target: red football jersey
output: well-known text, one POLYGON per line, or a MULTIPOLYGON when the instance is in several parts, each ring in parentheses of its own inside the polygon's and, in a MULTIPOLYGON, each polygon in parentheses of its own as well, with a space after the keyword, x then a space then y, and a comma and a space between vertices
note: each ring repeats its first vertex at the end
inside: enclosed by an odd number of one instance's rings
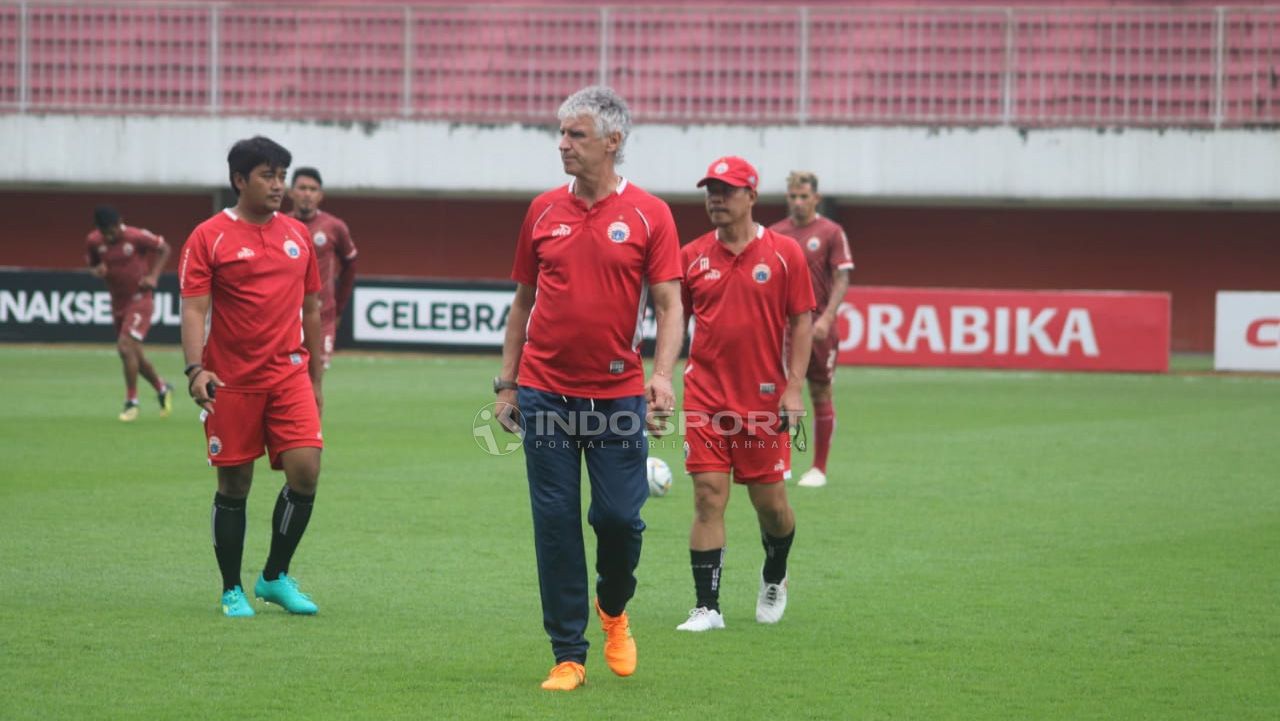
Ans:
POLYGON ((358 252, 345 222, 330 213, 319 210, 308 220, 299 219, 295 213, 290 216, 302 223, 310 233, 315 250, 322 287, 320 294, 322 317, 328 321, 337 317, 336 286, 338 261, 349 262, 357 258, 358 252))
POLYGON ((95 229, 86 236, 86 261, 91 267, 105 262, 106 270, 105 280, 114 305, 126 302, 139 292, 138 284, 150 268, 153 253, 165 244, 163 237, 155 235, 149 230, 122 225, 122 229, 115 243, 107 244, 99 230, 95 229))
POLYGON ((725 410, 741 413, 776 411, 788 379, 783 347, 791 316, 811 311, 815 306, 812 285, 802 252, 794 241, 758 225, 757 236, 736 257, 717 238, 716 230, 702 236, 680 249, 684 276, 682 290, 685 312, 695 319, 688 361, 684 371, 684 402, 686 410, 717 412, 725 410))
POLYGON ((833 269, 852 270, 854 266, 846 234, 838 224, 817 214, 814 220, 803 226, 794 226, 790 216, 770 226, 770 230, 796 239, 804 252, 810 272, 818 311, 824 310, 829 302, 832 283, 831 277, 833 269))
POLYGON ((306 373, 309 355, 303 343, 301 311, 304 294, 320 292, 321 286, 314 247, 304 225, 277 212, 265 225, 256 225, 240 219, 232 209, 226 209, 199 225, 189 237, 183 249, 179 272, 182 297, 211 296, 211 318, 201 363, 234 390, 267 390, 295 373, 306 373))
POLYGON ((644 386, 640 328, 649 285, 679 279, 678 238, 670 209, 665 202, 622 179, 616 192, 589 208, 572 194, 573 183, 544 193, 533 200, 520 231, 511 279, 536 288, 537 294, 528 325, 518 378, 520 384, 545 391, 578 397, 606 399, 642 395, 644 386))

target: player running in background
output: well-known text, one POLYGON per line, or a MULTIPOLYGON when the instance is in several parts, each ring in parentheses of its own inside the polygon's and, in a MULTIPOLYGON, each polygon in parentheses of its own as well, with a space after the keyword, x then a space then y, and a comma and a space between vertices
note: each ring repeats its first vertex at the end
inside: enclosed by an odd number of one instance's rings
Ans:
POLYGON ((770 230, 792 237, 801 245, 810 271, 817 307, 813 320, 812 352, 807 373, 808 385, 814 412, 814 448, 813 467, 804 473, 798 482, 799 487, 821 487, 827 484, 827 463, 836 421, 832 387, 839 341, 836 325, 837 312, 850 283, 849 277, 854 267, 846 234, 839 225, 816 212, 822 196, 818 193, 818 178, 812 172, 794 171, 787 177, 787 202, 789 213, 787 218, 772 225, 770 230))
POLYGON ((337 328, 355 282, 357 250, 346 223, 336 216, 319 208, 324 198, 322 178, 318 170, 311 167, 300 167, 294 170, 289 196, 294 206, 290 216, 302 222, 310 232, 315 249, 322 286, 320 297, 321 303, 323 369, 328 370, 334 349, 337 328))
POLYGON ((320 278, 314 249, 304 225, 278 212, 285 192, 285 175, 292 158, 287 150, 264 136, 236 142, 228 155, 229 177, 238 202, 197 226, 184 246, 179 271, 182 296, 182 341, 190 394, 203 408, 208 460, 218 474, 211 522, 216 557, 223 581, 222 612, 231 618, 255 615, 243 591, 240 577, 246 525, 246 504, 253 478, 254 462, 266 449, 273 469, 285 471, 285 484, 276 498, 269 556, 254 588, 256 596, 296 614, 316 614, 317 607, 286 572, 312 514, 323 446, 318 406, 321 366, 320 278))
POLYGON ((645 525, 639 513, 648 496, 646 413, 670 414, 674 405, 671 375, 683 335, 679 288, 678 236, 668 204, 615 173, 632 123, 626 102, 610 88, 592 86, 574 93, 561 104, 559 150, 563 168, 574 180, 538 196, 530 206, 517 240, 512 278, 518 283, 508 318, 500 375, 495 379, 496 411, 509 431, 522 421, 544 624, 556 662, 542 688, 570 692, 585 683, 586 631, 590 606, 581 513, 581 466, 585 455, 591 496, 588 520, 596 534, 596 610, 605 633, 604 657, 610 669, 620 677, 633 674, 638 658, 625 607, 634 594, 645 525), (651 293, 658 319, 654 372, 646 385, 639 343, 646 295, 651 293))
POLYGON ((694 320, 691 345, 684 373, 684 395, 686 467, 694 483, 695 513, 690 536, 690 558, 697 600, 694 609, 677 630, 697 632, 725 628, 718 600, 726 537, 724 515, 732 481, 746 486, 758 520, 765 554, 756 606, 757 622, 774 624, 782 618, 787 602, 787 560, 795 532, 794 514, 787 500, 784 480, 790 477, 790 438, 787 429, 799 422, 804 410, 802 392, 809 355, 814 297, 803 254, 793 241, 766 229, 752 218, 759 180, 756 168, 740 157, 723 157, 713 162, 698 186, 706 188, 706 208, 715 229, 681 248, 683 308, 694 320))
POLYGON ((170 249, 163 238, 145 229, 125 225, 117 211, 109 206, 100 206, 93 211, 95 228, 86 238, 86 258, 92 274, 105 280, 111 299, 113 322, 117 337, 117 349, 123 365, 127 398, 118 419, 127 422, 135 421, 139 413, 137 394, 137 378, 140 373, 157 392, 161 416, 168 416, 172 407, 172 388, 155 370, 143 352, 143 343, 151 325, 154 308, 153 292, 157 285, 159 276, 170 254, 170 249))

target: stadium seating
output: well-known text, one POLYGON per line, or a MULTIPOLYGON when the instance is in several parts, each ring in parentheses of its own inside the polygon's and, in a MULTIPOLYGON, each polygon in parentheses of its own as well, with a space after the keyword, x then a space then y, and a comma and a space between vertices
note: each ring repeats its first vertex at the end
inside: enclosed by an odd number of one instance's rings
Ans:
POLYGON ((571 6, 314 6, 51 4, 30 0, 23 15, 17 4, 0 4, 0 111, 220 113, 336 120, 408 117, 476 121, 544 121, 566 93, 602 78, 627 96, 640 120, 676 122, 1100 125, 1115 124, 1243 125, 1280 123, 1280 11, 1266 8, 1131 9, 1092 7, 1049 10, 988 8, 920 9, 749 7, 730 14, 697 6, 664 11, 621 6, 602 9, 571 6))

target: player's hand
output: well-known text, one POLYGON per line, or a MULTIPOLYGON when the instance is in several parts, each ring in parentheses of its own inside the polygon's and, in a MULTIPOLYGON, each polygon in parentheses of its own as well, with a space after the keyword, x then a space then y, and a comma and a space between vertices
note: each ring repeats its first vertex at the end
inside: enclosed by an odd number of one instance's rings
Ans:
POLYGON ((505 389, 498 392, 495 404, 495 414, 498 421, 507 432, 518 435, 522 432, 523 428, 518 406, 516 389, 505 389))
POLYGON ((669 420, 674 412, 674 394, 670 377, 664 374, 654 373, 646 384, 645 394, 647 407, 646 412, 646 427, 651 434, 660 438, 672 429, 669 420))
POLYGON ((103 278, 106 274, 106 265, 100 263, 100 264, 92 266, 89 269, 90 274, 98 278, 103 278))
POLYGON ((188 390, 195 403, 211 414, 214 413, 214 400, 216 388, 226 385, 212 372, 202 368, 190 377, 188 390))
POLYGON ((784 431, 796 426, 798 419, 806 415, 804 407, 801 388, 789 386, 784 392, 780 401, 780 410, 781 421, 779 430, 784 431))
POLYGON ((139 282, 139 288, 142 290, 155 290, 158 284, 158 276, 149 275, 141 278, 139 282))
POLYGON ((830 333, 834 319, 824 314, 816 319, 813 323, 812 328, 812 339, 815 341, 823 341, 827 339, 830 333))

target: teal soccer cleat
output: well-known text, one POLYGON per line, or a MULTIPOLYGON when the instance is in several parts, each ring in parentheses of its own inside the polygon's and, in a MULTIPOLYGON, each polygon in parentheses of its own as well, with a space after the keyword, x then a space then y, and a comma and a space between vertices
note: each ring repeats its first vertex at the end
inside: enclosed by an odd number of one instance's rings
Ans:
POLYGON ((299 591, 297 581, 286 574, 282 574, 277 580, 267 581, 261 574, 255 585, 255 596, 264 601, 276 604, 293 614, 313 615, 318 612, 318 607, 307 595, 299 591))
POLYGON ((222 594, 221 606, 223 614, 228 617, 251 617, 256 614, 240 586, 234 588, 226 591, 222 594))

